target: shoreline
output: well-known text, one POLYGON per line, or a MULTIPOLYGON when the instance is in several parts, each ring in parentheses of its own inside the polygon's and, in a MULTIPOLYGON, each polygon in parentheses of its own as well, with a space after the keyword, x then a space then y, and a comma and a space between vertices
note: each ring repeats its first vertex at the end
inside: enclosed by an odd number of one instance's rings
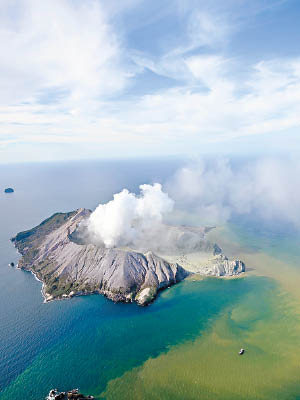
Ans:
POLYGON ((37 281, 41 283, 42 285, 40 292, 42 293, 43 301, 43 303, 47 303, 49 301, 46 298, 44 290, 44 287, 45 285, 43 281, 37 277, 37 273, 30 268, 19 267, 19 262, 16 267, 17 269, 25 271, 31 273, 37 281))
MULTIPOLYGON (((51 302, 58 301, 70 300, 74 297, 86 296, 91 295, 101 295, 114 302, 115 304, 119 302, 126 303, 133 303, 133 301, 116 301, 111 298, 106 293, 97 291, 85 292, 80 292, 69 295, 58 297, 51 298, 46 296, 45 289, 45 283, 40 279, 38 277, 36 272, 30 268, 19 267, 17 263, 16 268, 32 274, 36 280, 42 284, 41 290, 40 291, 42 295, 43 299, 43 303, 46 304, 51 302)), ((229 276, 223 275, 218 276, 201 274, 201 273, 189 271, 189 275, 182 281, 173 283, 167 287, 158 289, 156 297, 149 303, 146 304, 146 306, 151 304, 159 295, 162 292, 166 289, 168 289, 178 283, 186 281, 192 282, 197 281, 202 281, 206 279, 222 279, 226 280, 239 279, 244 278, 248 276, 247 271, 239 273, 238 275, 233 275, 229 276)), ((258 277, 259 275, 254 274, 258 277)))

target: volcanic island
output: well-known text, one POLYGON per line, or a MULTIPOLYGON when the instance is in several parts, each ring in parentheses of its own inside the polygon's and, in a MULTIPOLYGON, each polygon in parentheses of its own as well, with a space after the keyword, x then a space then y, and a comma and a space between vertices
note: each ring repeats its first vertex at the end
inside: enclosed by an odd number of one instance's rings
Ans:
POLYGON ((240 260, 229 260, 217 244, 206 240, 206 233, 209 228, 179 227, 172 227, 176 232, 177 237, 188 239, 193 236, 193 246, 188 253, 183 253, 180 249, 173 254, 161 254, 150 251, 139 251, 128 248, 107 248, 91 243, 82 242, 77 234, 78 229, 90 216, 92 212, 87 209, 81 208, 71 212, 54 214, 39 225, 29 230, 21 232, 11 239, 17 249, 22 256, 18 263, 18 268, 30 271, 42 282, 42 293, 46 302, 58 299, 64 299, 86 294, 99 293, 116 302, 134 302, 143 306, 152 302, 159 292, 194 274, 205 276, 228 277, 236 276, 245 272, 245 264, 240 260))

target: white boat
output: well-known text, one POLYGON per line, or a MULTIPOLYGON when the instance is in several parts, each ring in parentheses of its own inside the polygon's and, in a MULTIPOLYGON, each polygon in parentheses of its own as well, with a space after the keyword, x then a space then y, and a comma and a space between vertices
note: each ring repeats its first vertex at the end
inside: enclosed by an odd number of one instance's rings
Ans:
POLYGON ((242 347, 239 352, 239 355, 243 355, 245 351, 242 347))

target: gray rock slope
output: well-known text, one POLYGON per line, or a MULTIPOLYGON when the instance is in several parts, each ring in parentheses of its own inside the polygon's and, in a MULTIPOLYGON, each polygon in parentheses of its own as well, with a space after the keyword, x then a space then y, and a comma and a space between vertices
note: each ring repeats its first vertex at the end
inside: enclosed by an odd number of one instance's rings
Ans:
POLYGON ((43 293, 46 300, 58 298, 70 297, 77 294, 100 293, 115 301, 135 301, 141 305, 145 305, 154 299, 158 291, 184 279, 189 273, 176 263, 169 263, 151 252, 143 254, 138 252, 115 249, 106 249, 90 244, 77 244, 72 239, 72 235, 82 220, 89 216, 90 210, 80 209, 75 212, 54 215, 31 230, 20 233, 12 240, 22 256, 18 266, 31 271, 43 282, 43 293))

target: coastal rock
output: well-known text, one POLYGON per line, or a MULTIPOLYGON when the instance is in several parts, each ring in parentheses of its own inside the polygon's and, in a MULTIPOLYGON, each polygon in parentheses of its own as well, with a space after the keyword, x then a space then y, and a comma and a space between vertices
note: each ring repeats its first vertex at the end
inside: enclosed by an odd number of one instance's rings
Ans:
POLYGON ((240 260, 230 260, 223 254, 217 254, 214 258, 210 259, 208 263, 201 266, 201 271, 199 271, 202 275, 217 276, 234 276, 245 272, 245 263, 240 260))
POLYGON ((157 289, 154 287, 147 287, 143 289, 136 295, 136 300, 139 305, 145 305, 152 301, 155 297, 157 293, 157 289))
POLYGON ((90 210, 80 209, 74 212, 55 214, 31 230, 19 233, 12 240, 22 256, 18 267, 32 271, 43 283, 43 293, 46 300, 69 297, 76 294, 99 293, 103 294, 114 301, 135 301, 141 305, 147 304, 154 299, 158 291, 184 279, 189 273, 177 263, 169 263, 151 252, 144 253, 113 248, 108 249, 91 244, 80 244, 72 241, 72 235, 82 220, 90 216, 90 210))
POLYGON ((45 400, 67 400, 71 399, 82 400, 93 400, 95 396, 86 396, 81 393, 80 393, 79 389, 75 389, 65 392, 61 392, 57 389, 51 389, 49 393, 45 400))

